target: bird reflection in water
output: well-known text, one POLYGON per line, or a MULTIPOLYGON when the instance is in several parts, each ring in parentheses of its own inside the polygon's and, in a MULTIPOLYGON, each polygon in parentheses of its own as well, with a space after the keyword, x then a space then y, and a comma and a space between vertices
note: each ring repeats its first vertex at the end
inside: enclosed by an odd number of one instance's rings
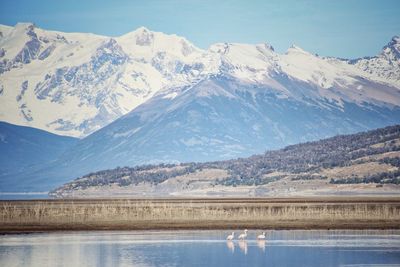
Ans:
POLYGON ((257 240, 257 244, 258 248, 260 248, 264 253, 265 251, 266 241, 264 240, 257 240))
POLYGON ((235 247, 234 242, 230 240, 229 239, 226 243, 229 250, 233 253, 234 253, 235 247))
POLYGON ((248 250, 247 241, 245 240, 239 240, 239 242, 238 242, 240 250, 246 255, 247 255, 248 250))

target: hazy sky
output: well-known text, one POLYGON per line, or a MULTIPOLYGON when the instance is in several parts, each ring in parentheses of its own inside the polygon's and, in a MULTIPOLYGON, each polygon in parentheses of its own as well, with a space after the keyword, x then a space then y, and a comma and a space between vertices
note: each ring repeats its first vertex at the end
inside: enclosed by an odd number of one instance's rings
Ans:
POLYGON ((216 42, 269 43, 279 52, 284 52, 291 44, 295 44, 311 52, 323 55, 351 58, 376 55, 393 35, 400 35, 400 0, 331 0, 255 1, 226 1, 222 0, 204 1, 197 0, 177 1, 152 1, 148 0, 136 1, 111 1, 67 0, 63 1, 51 0, 34 1, 30 0, 0 0, 0 24, 14 25, 18 22, 35 22, 40 28, 71 32, 89 32, 112 36, 119 36, 143 25, 151 30, 177 34, 185 37, 199 47, 206 48, 211 44, 216 42))

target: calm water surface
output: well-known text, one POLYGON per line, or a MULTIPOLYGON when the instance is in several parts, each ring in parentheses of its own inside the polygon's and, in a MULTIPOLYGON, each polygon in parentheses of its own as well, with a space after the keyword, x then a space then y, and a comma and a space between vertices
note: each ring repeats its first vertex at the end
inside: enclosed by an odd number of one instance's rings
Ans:
POLYGON ((0 236, 0 265, 9 267, 16 266, 203 266, 209 267, 218 266, 322 266, 342 266, 355 267, 368 266, 387 267, 400 266, 400 231, 267 231, 268 240, 264 242, 257 242, 254 237, 261 232, 257 230, 250 230, 248 240, 243 242, 239 241, 227 242, 225 238, 229 231, 160 231, 98 232, 76 232, 6 235, 0 236))

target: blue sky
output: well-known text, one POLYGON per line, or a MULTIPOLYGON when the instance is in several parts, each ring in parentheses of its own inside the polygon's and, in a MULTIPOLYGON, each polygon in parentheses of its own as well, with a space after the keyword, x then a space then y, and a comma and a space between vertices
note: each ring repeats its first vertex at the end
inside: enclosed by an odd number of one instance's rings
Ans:
POLYGON ((140 26, 144 26, 152 30, 178 34, 185 37, 199 47, 206 48, 211 44, 216 42, 269 43, 279 52, 284 52, 291 44, 295 44, 311 52, 325 55, 349 58, 376 55, 393 35, 400 35, 400 0, 343 0, 253 1, 227 1, 223 0, 205 1, 195 0, 153 1, 149 0, 133 1, 68 0, 64 1, 46 0, 39 1, 27 0, 0 0, 0 24, 14 25, 18 22, 35 22, 40 28, 71 32, 89 32, 112 36, 117 36, 131 31, 140 26))

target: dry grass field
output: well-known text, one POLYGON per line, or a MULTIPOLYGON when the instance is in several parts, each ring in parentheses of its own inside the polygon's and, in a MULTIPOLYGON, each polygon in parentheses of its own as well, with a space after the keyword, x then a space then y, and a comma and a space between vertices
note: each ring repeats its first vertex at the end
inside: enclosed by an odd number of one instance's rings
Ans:
POLYGON ((376 197, 364 198, 349 197, 321 198, 297 198, 267 199, 263 198, 233 199, 84 199, 15 201, 0 201, 0 232, 20 232, 66 230, 112 230, 145 229, 225 229, 246 228, 282 229, 400 229, 400 198, 380 198, 376 197))

